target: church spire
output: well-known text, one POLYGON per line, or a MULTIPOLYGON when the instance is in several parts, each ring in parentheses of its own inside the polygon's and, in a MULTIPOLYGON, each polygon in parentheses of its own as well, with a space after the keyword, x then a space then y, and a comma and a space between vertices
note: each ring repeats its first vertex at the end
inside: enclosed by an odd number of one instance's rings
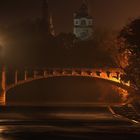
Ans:
POLYGON ((50 14, 49 9, 48 0, 42 0, 42 16, 43 26, 47 29, 47 33, 53 35, 55 35, 53 24, 52 17, 50 14))
POLYGON ((88 7, 88 2, 89 1, 85 0, 80 1, 82 2, 82 4, 80 8, 79 10, 78 8, 78 11, 74 13, 74 33, 78 39, 83 40, 88 40, 92 39, 93 33, 93 19, 91 15, 89 14, 88 7))
POLYGON ((88 0, 83 0, 83 3, 87 5, 88 4, 88 0))
POLYGON ((87 0, 83 0, 83 4, 86 5, 87 9, 88 13, 89 11, 89 1, 87 0))
POLYGON ((52 13, 50 16, 50 31, 51 35, 55 36, 55 32, 53 22, 52 13))
POLYGON ((82 4, 87 6, 88 8, 88 0, 83 0, 82 4))

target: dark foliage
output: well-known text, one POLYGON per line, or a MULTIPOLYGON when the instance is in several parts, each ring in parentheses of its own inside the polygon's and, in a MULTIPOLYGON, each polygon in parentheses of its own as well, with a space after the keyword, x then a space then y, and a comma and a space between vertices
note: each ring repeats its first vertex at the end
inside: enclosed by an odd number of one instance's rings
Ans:
POLYGON ((123 51, 129 50, 129 66, 127 66, 124 70, 126 74, 123 76, 122 77, 123 80, 127 81, 129 80, 134 87, 139 91, 140 89, 140 20, 139 18, 134 20, 130 23, 130 24, 124 27, 120 34, 119 38, 123 38, 126 45, 124 46, 123 51))

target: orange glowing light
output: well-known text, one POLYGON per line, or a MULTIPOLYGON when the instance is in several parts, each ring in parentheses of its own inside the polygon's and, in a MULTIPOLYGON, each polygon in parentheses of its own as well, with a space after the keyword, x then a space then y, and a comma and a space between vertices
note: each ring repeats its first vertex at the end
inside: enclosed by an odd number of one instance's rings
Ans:
POLYGON ((119 93, 119 94, 121 97, 122 102, 124 102, 128 100, 128 95, 129 95, 128 91, 119 87, 112 86, 113 89, 118 93, 119 93))

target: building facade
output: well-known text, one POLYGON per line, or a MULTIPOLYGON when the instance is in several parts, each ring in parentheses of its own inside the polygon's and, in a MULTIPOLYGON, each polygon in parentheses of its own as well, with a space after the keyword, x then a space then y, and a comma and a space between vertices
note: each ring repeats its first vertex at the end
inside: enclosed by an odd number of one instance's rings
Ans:
POLYGON ((74 33, 76 37, 80 40, 88 40, 92 39, 93 35, 93 20, 92 16, 89 15, 89 12, 88 7, 86 2, 84 1, 81 6, 79 10, 78 11, 74 13, 74 33))

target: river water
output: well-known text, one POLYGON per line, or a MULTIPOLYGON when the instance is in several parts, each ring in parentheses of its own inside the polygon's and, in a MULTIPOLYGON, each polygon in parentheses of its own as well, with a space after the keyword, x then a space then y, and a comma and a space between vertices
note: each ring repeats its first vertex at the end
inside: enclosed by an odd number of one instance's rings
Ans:
POLYGON ((83 106, 64 106, 34 107, 16 106, 10 107, 1 107, 0 118, 0 140, 14 140, 18 139, 19 140, 23 139, 24 140, 32 139, 47 140, 45 139, 51 140, 66 139, 70 140, 85 139, 111 139, 115 140, 120 139, 136 138, 140 136, 140 131, 139 126, 121 117, 116 117, 109 111, 108 106, 103 105, 83 106))
POLYGON ((116 91, 112 90, 112 86, 108 83, 101 81, 90 79, 80 78, 76 79, 70 78, 61 78, 57 79, 51 79, 38 81, 20 86, 8 92, 7 93, 7 107, 0 107, 0 140, 59 140, 79 140, 83 139, 88 140, 88 139, 95 140, 105 139, 110 140, 124 140, 131 139, 129 140, 140 138, 140 129, 139 124, 136 124, 131 121, 119 116, 114 116, 110 111, 108 106, 121 103, 121 96, 116 91))

